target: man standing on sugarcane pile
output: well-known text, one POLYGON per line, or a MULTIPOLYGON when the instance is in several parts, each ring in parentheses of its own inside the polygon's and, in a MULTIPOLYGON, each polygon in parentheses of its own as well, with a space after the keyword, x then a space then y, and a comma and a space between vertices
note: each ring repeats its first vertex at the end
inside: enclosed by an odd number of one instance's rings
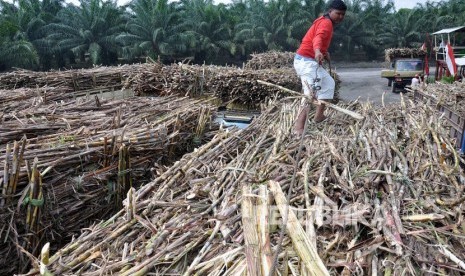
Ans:
MULTIPOLYGON (((311 96, 312 89, 315 93, 314 98, 321 100, 329 100, 333 98, 335 87, 335 81, 325 69, 321 65, 324 59, 330 61, 328 50, 333 34, 333 25, 341 22, 344 18, 347 7, 345 3, 341 0, 332 0, 329 5, 328 12, 315 20, 303 39, 294 59, 294 68, 301 79, 305 95, 311 96), (312 85, 321 87, 321 89, 315 91, 312 87, 312 85), (321 80, 317 83, 314 81, 318 79, 321 80)), ((301 135, 303 131, 305 122, 310 108, 308 105, 304 105, 295 123, 294 127, 296 134, 301 135)), ((317 105, 314 121, 318 123, 326 119, 324 114, 325 108, 325 104, 317 105)))

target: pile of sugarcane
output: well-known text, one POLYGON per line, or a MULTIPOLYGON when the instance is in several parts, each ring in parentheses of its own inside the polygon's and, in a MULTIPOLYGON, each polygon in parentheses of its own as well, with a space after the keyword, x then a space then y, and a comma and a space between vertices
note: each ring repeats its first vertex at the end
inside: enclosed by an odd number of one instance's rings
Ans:
POLYGON ((23 70, 16 70, 11 72, 0 74, 0 89, 34 88, 49 87, 59 87, 73 91, 86 90, 98 87, 111 87, 115 89, 120 89, 124 85, 126 80, 133 74, 145 67, 147 64, 134 64, 127 65, 104 67, 103 66, 87 69, 72 69, 60 71, 38 72, 23 70))
POLYGON ((461 82, 455 82, 451 84, 437 82, 433 84, 429 84, 420 92, 432 98, 435 104, 449 108, 462 117, 465 117, 465 83, 461 82))
POLYGON ((420 48, 387 48, 389 49, 385 49, 385 60, 390 63, 393 59, 398 58, 413 58, 424 57, 427 53, 426 51, 420 48))
POLYGON ((80 96, 77 92, 73 92, 72 90, 65 87, 44 87, 40 88, 22 88, 7 90, 0 90, 0 108, 2 113, 12 112, 23 109, 32 107, 36 107, 52 103, 59 101, 67 101, 71 99, 74 99, 80 96))
POLYGON ((90 100, 82 99, 32 106, 27 100, 13 112, 4 113, 0 125, 0 163, 3 168, 0 173, 0 219, 4 222, 0 230, 1 245, 0 254, 0 275, 8 275, 25 270, 30 260, 24 252, 37 254, 45 241, 50 241, 57 249, 96 219, 107 218, 122 206, 122 201, 130 187, 140 187, 165 170, 164 165, 171 164, 187 151, 192 150, 212 138, 219 126, 213 119, 214 107, 208 100, 194 100, 180 97, 146 98, 133 98, 123 100, 109 101, 97 98, 90 100))
POLYGON ((274 68, 284 68, 293 67, 293 63, 295 54, 295 52, 288 52, 270 51, 268 52, 255 54, 251 54, 251 58, 246 63, 244 67, 246 69, 254 70, 258 70, 274 68))
POLYGON ((0 105, 3 112, 6 112, 5 108, 9 108, 10 105, 15 103, 22 104, 22 101, 30 100, 32 98, 44 98, 50 99, 53 101, 57 100, 61 100, 63 98, 55 98, 60 94, 64 94, 70 91, 62 88, 50 87, 45 87, 43 88, 20 88, 16 89, 0 90, 0 105))
POLYGON ((359 122, 341 113, 329 112, 329 118, 322 124, 310 123, 302 140, 291 133, 300 101, 291 102, 282 100, 280 104, 272 105, 245 130, 220 133, 213 140, 183 158, 141 189, 129 191, 123 208, 112 218, 82 230, 82 234, 60 250, 50 252, 48 245, 44 246, 41 256, 30 275, 52 273, 56 275, 145 275, 149 274, 172 275, 267 275, 276 269, 280 274, 305 275, 373 275, 428 274, 459 275, 465 272, 465 240, 462 235, 465 174, 460 167, 461 160, 447 136, 440 120, 429 106, 406 101, 396 105, 374 108, 370 104, 348 103, 345 108, 362 114, 365 118, 359 122))
MULTIPOLYGON (((99 67, 88 69, 42 72, 35 72, 20 70, 0 75, 0 89, 35 88, 40 88, 49 93, 53 89, 61 89, 62 97, 76 97, 71 91, 88 91, 102 89, 132 89, 136 95, 167 96, 171 95, 195 97, 214 96, 221 102, 225 104, 231 103, 253 109, 258 107, 269 98, 282 97, 282 92, 278 93, 276 89, 264 87, 257 84, 256 79, 274 83, 295 91, 301 91, 301 83, 292 66, 292 61, 285 57, 291 54, 274 52, 275 58, 275 65, 268 64, 274 67, 258 69, 241 69, 236 67, 204 66, 180 64, 163 65, 159 63, 150 63, 118 66, 114 67, 99 67)), ((333 76, 336 80, 336 86, 335 101, 339 99, 338 91, 340 83, 337 73, 333 72, 333 76)), ((256 54, 257 59, 268 54, 256 54)))
MULTIPOLYGON (((49 94, 52 88, 60 88, 63 94, 70 92, 103 88, 122 89, 132 89, 136 95, 153 96, 169 96, 173 95, 195 97, 214 96, 224 103, 233 103, 251 108, 256 108, 267 99, 283 95, 276 90, 260 86, 256 83, 257 79, 268 81, 284 86, 292 90, 301 91, 301 83, 292 68, 256 70, 243 70, 236 67, 204 66, 180 64, 163 65, 159 63, 147 63, 143 64, 127 65, 115 67, 99 67, 90 69, 44 72, 16 71, 0 75, 0 88, 9 89, 23 87, 48 89, 49 94)), ((73 93, 61 97, 76 97, 73 93)))
POLYGON ((178 95, 196 97, 208 95, 215 96, 220 102, 227 103, 233 103, 245 106, 251 109, 256 108, 268 98, 282 97, 283 93, 277 89, 265 87, 257 83, 257 80, 262 80, 280 85, 292 90, 301 91, 301 83, 294 70, 290 68, 255 70, 244 70, 234 67, 206 66, 179 64, 174 64, 167 66, 161 66, 157 64, 153 64, 152 66, 148 66, 128 80, 129 86, 134 90, 137 95, 153 95, 157 96, 174 95, 178 95))

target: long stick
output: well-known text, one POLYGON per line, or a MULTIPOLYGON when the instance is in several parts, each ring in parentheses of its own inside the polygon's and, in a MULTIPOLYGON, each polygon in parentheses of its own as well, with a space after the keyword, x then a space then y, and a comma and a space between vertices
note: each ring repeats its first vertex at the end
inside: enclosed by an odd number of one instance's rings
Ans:
POLYGON ((291 94, 296 95, 303 97, 307 97, 309 100, 315 104, 319 105, 324 104, 329 107, 337 111, 341 112, 354 118, 358 120, 360 120, 364 119, 364 116, 360 115, 360 114, 343 108, 323 100, 315 100, 303 94, 275 84, 260 80, 257 80, 258 83, 269 86, 277 88, 291 94))

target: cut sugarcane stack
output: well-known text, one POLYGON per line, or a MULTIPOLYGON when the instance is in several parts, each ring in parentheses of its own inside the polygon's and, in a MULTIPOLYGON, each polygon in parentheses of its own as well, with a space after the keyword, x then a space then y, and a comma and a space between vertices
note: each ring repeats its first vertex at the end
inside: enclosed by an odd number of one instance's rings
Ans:
POLYGON ((387 62, 391 62, 394 58, 413 58, 424 57, 427 53, 426 51, 420 48, 387 48, 389 49, 385 49, 385 59, 387 62))
POLYGON ((51 243, 51 250, 55 250, 97 219, 108 217, 121 207, 127 191, 132 187, 139 187, 150 181, 153 176, 162 173, 165 165, 171 164, 186 152, 210 140, 219 127, 213 120, 214 107, 209 100, 195 100, 177 97, 151 98, 133 98, 123 100, 87 100, 83 99, 33 106, 27 101, 23 101, 17 111, 4 113, 0 126, 3 131, 0 135, 0 163, 3 169, 0 173, 0 219, 5 222, 0 232, 2 243, 0 251, 0 274, 7 275, 25 270, 30 262, 22 249, 36 255, 45 239, 51 243))
POLYGON ((455 112, 459 117, 465 118, 465 83, 461 82, 455 82, 451 84, 437 82, 433 84, 429 84, 420 91, 434 99, 435 104, 446 107, 455 112))
MULTIPOLYGON (((356 272, 365 275, 396 275, 400 273, 458 275, 464 271, 464 240, 460 234, 462 229, 465 175, 459 164, 463 161, 452 146, 441 121, 429 106, 406 101, 399 105, 374 108, 369 104, 349 103, 344 108, 362 114, 366 119, 357 122, 345 114, 329 111, 329 119, 323 124, 311 123, 302 143, 292 135, 293 122, 298 112, 299 102, 282 101, 268 107, 249 127, 239 132, 224 132, 192 153, 188 154, 145 186, 129 196, 120 212, 110 219, 83 230, 81 235, 60 250, 52 253, 44 269, 56 275, 146 275, 150 273, 185 275, 266 275, 273 270, 294 275, 352 275, 356 272), (280 218, 289 211, 287 224, 280 218), (278 237, 284 227, 284 240, 278 237), (299 149, 303 144, 303 150, 298 158, 299 149)), ((39 274, 38 265, 29 275, 39 274)))

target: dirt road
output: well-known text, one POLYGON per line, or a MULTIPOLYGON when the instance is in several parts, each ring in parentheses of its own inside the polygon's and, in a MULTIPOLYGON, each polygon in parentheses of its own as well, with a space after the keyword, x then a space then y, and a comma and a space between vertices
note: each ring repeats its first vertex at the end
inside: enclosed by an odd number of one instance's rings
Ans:
POLYGON ((360 101, 371 101, 375 104, 380 105, 382 101, 382 96, 385 91, 384 100, 386 104, 398 102, 400 101, 400 93, 391 93, 391 87, 387 87, 388 80, 380 77, 381 68, 338 68, 337 72, 341 79, 340 96, 342 100, 349 101, 356 100, 358 97, 360 101))

